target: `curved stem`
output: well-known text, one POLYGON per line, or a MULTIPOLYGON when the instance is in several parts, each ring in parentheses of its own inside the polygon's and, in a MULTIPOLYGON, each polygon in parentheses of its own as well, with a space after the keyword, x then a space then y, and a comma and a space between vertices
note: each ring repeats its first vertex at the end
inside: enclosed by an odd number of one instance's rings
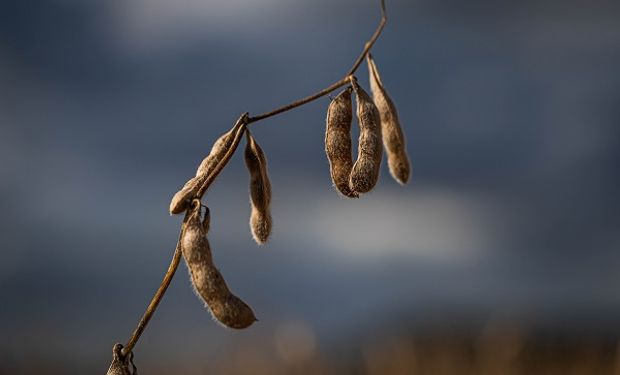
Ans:
POLYGON ((326 88, 314 94, 286 105, 279 108, 263 114, 256 116, 250 117, 248 120, 248 124, 256 122, 276 115, 290 110, 308 103, 313 101, 328 94, 337 89, 347 84, 349 80, 348 76, 338 81, 326 88))
MULTIPOLYGON (((352 67, 343 78, 329 86, 305 98, 293 102, 271 111, 252 117, 247 113, 242 114, 233 127, 237 129, 232 145, 211 173, 205 177, 196 195, 200 199, 227 164, 235 152, 248 125, 304 105, 324 96, 354 80, 353 75, 359 67, 380 35, 387 21, 385 6, 385 0, 381 0, 381 20, 371 38, 365 43, 364 48, 352 67)), ((172 259, 164 278, 129 340, 120 353, 125 356, 131 353, 155 312, 165 293, 179 265, 182 256, 181 239, 188 216, 186 213, 172 259)))
POLYGON ((384 28, 387 21, 387 15, 385 7, 385 0, 381 0, 381 18, 380 22, 370 40, 366 43, 362 52, 349 71, 346 75, 352 75, 359 67, 380 35, 384 28))
POLYGON ((271 111, 255 116, 248 118, 248 124, 250 124, 265 119, 290 110, 308 103, 320 98, 345 85, 350 81, 350 77, 355 73, 384 29, 387 20, 387 16, 385 6, 385 0, 381 0, 381 19, 379 24, 370 39, 366 42, 363 50, 353 65, 343 78, 324 89, 314 94, 271 111))
POLYGON ((186 213, 181 229, 174 254, 167 271, 159 287, 148 306, 145 312, 127 343, 121 351, 121 355, 125 356, 132 352, 133 347, 134 347, 148 324, 162 299, 167 289, 170 284, 175 273, 178 268, 182 254, 181 245, 181 238, 188 216, 186 213))

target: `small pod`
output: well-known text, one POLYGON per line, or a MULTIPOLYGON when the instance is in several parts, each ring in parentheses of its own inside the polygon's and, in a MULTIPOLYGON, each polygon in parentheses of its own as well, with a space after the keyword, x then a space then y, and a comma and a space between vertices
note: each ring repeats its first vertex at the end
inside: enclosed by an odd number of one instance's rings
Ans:
POLYGON ((113 346, 112 352, 113 354, 113 359, 108 371, 106 375, 137 375, 137 370, 132 360, 133 353, 129 353, 128 355, 124 356, 122 354, 123 345, 118 343, 113 346), (132 368, 130 371, 130 365, 131 364, 132 368))
POLYGON ((234 139, 237 129, 235 126, 234 128, 220 136, 213 145, 209 155, 205 157, 197 169, 196 176, 207 174, 211 173, 226 153, 230 147, 234 139))
POLYGON ((230 291, 223 277, 213 262, 210 246, 207 236, 210 218, 208 210, 204 213, 206 214, 201 222, 201 206, 199 200, 193 200, 192 209, 186 222, 182 235, 181 244, 183 256, 189 271, 192 284, 197 295, 203 299, 216 321, 229 328, 240 329, 246 328, 257 320, 251 308, 244 302, 230 291))
POLYGON ((378 109, 381 121, 383 143, 387 156, 389 169, 391 174, 396 181, 402 185, 406 184, 409 180, 411 168, 409 158, 407 154, 405 137, 402 131, 397 111, 393 102, 384 87, 376 65, 371 54, 367 54, 367 59, 369 74, 369 80, 374 102, 378 109))
POLYGON ((250 227, 254 239, 259 245, 266 243, 271 232, 272 224, 272 219, 270 210, 271 192, 271 186, 268 175, 266 158, 264 153, 249 131, 246 130, 247 143, 244 155, 246 165, 250 175, 250 198, 251 208, 250 227))
POLYGON ((169 211, 171 215, 180 213, 186 211, 189 205, 189 200, 194 198, 200 186, 200 176, 192 178, 186 182, 184 186, 174 195, 172 199, 169 207, 169 211))
POLYGON ((333 184, 342 195, 352 198, 357 198, 359 195, 349 187, 349 179, 353 164, 351 148, 352 141, 351 136, 352 111, 351 88, 349 87, 331 101, 327 111, 325 141, 325 151, 330 164, 330 172, 333 184))
POLYGON ((359 86, 355 80, 351 80, 356 95, 357 109, 357 114, 360 130, 358 150, 358 157, 352 169, 349 181, 350 188, 357 193, 367 193, 375 186, 379 178, 380 168, 382 157, 381 127, 379 114, 376 106, 366 92, 359 86))
POLYGON ((244 122, 238 121, 231 130, 219 137, 214 144, 209 154, 201 163, 197 169, 196 175, 187 182, 173 197, 170 204, 169 209, 170 214, 178 214, 187 210, 191 199, 196 198, 196 195, 202 184, 208 176, 216 167, 230 148, 238 131, 244 122))

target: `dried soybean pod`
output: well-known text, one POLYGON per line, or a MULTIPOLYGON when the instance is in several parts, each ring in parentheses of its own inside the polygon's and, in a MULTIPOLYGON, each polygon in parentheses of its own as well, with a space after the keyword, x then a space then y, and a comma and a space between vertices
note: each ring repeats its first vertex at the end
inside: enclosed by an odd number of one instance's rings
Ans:
POLYGON ((220 161, 226 153, 231 146, 234 139, 234 137, 242 123, 243 122, 237 122, 233 128, 219 137, 214 144, 209 154, 201 163, 197 169, 196 176, 199 176, 203 174, 208 174, 215 169, 215 167, 220 161))
POLYGON ((196 172, 196 177, 202 174, 206 174, 213 170, 227 150, 230 146, 234 137, 234 131, 232 130, 220 136, 213 145, 211 150, 208 156, 203 159, 196 172))
POLYGON ((351 88, 349 87, 331 101, 327 111, 325 141, 325 149, 330 165, 330 172, 333 184, 340 193, 346 197, 355 198, 359 196, 356 192, 351 190, 349 186, 349 178, 353 165, 351 147, 351 133, 352 113, 351 88))
POLYGON ((194 197, 200 185, 200 176, 197 176, 190 179, 173 197, 170 204, 169 209, 170 214, 178 214, 187 210, 189 200, 194 197))
POLYGON ((358 157, 352 169, 349 181, 350 188, 357 193, 365 193, 370 191, 377 183, 379 176, 382 156, 381 129, 379 113, 374 103, 365 91, 359 86, 355 80, 351 80, 356 95, 357 109, 357 114, 360 130, 358 150, 358 157))
POLYGON ((402 131, 397 111, 393 102, 384 87, 377 68, 371 54, 367 54, 367 59, 369 74, 369 80, 374 102, 378 109, 381 121, 383 144, 387 155, 389 170, 394 179, 402 185, 406 184, 410 176, 410 162, 407 154, 405 137, 402 131))
POLYGON ((207 206, 203 206, 205 209, 204 217, 202 222, 203 226, 204 233, 207 235, 210 229, 210 210, 207 206))
POLYGON ((181 241, 182 253, 189 271, 192 284, 197 295, 203 299, 216 321, 229 328, 241 329, 246 328, 257 320, 252 310, 246 303, 230 292, 221 274, 213 262, 210 245, 206 236, 210 219, 208 210, 201 222, 200 216, 201 208, 199 200, 193 200, 191 211, 183 232, 181 241))
POLYGON ((195 198, 201 186, 210 174, 216 167, 230 148, 238 131, 245 124, 241 121, 237 121, 231 130, 218 138, 212 147, 209 155, 202 161, 197 170, 196 176, 187 181, 185 185, 173 196, 169 208, 170 214, 178 214, 187 210, 190 200, 195 198))
POLYGON ((210 221, 210 212, 206 211, 203 219, 201 221, 201 205, 199 199, 194 199, 191 204, 192 205, 190 214, 182 234, 182 240, 181 245, 186 262, 191 259, 186 255, 190 254, 195 257, 199 257, 207 263, 212 265, 212 257, 210 248, 207 237, 210 221), (186 251, 191 251, 191 252, 186 253, 186 251))
POLYGON ((271 231, 272 225, 272 220, 270 211, 271 191, 271 186, 267 171, 267 162, 263 151, 247 129, 246 131, 247 142, 245 152, 245 162, 250 174, 250 198, 251 208, 250 227, 254 240, 259 244, 263 244, 267 241, 271 231))
POLYGON ((137 375, 137 371, 132 361, 133 372, 129 369, 130 361, 133 354, 131 353, 126 356, 122 356, 121 352, 123 345, 117 343, 113 347, 113 359, 108 371, 106 375, 137 375))

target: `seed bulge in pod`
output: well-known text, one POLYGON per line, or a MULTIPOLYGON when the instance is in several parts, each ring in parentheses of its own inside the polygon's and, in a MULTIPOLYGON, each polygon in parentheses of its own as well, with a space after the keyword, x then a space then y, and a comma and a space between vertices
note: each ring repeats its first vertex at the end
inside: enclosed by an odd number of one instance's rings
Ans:
POLYGON ((380 168, 382 157, 382 149, 380 117, 377 108, 366 92, 358 85, 356 81, 352 81, 353 87, 356 94, 357 110, 357 115, 360 131, 358 149, 358 158, 353 166, 349 181, 350 188, 357 193, 367 193, 375 186, 379 178, 380 168))
POLYGON ((349 179, 353 164, 351 146, 352 142, 351 137, 352 109, 351 88, 349 87, 332 100, 327 111, 325 141, 325 149, 330 165, 330 174, 334 185, 339 192, 346 197, 357 198, 358 194, 349 188, 349 179))
POLYGON ((369 74, 369 80, 374 102, 378 109, 381 121, 383 143, 387 156, 389 170, 394 179, 402 185, 406 184, 410 176, 410 162, 407 154, 405 137, 402 130, 398 114, 395 106, 392 100, 388 94, 383 84, 377 68, 371 54, 367 54, 367 59, 369 74))
POLYGON ((214 144, 208 156, 202 161, 197 170, 196 176, 187 181, 185 185, 173 196, 169 208, 170 214, 178 214, 188 209, 190 200, 197 198, 201 198, 196 196, 202 184, 223 158, 231 146, 239 129, 244 126, 244 122, 238 121, 230 131, 219 137, 214 144))
POLYGON ((200 177, 193 177, 185 183, 185 185, 174 195, 172 199, 169 207, 169 211, 171 215, 178 214, 187 210, 188 209, 190 200, 194 198, 200 186, 200 177))
POLYGON ((237 123, 231 130, 225 133, 219 137, 213 145, 211 150, 209 154, 201 163, 197 169, 196 176, 207 174, 211 173, 222 159, 231 146, 235 137, 236 132, 239 130, 241 123, 237 123))

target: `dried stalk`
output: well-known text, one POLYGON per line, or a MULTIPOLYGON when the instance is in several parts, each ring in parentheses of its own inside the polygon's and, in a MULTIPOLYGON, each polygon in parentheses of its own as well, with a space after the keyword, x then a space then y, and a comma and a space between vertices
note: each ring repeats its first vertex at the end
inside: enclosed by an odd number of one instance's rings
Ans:
MULTIPOLYGON (((343 78, 316 93, 273 110, 256 116, 250 116, 247 112, 241 115, 233 127, 237 129, 232 145, 222 159, 210 174, 203 177, 198 184, 200 187, 197 191, 196 196, 201 198, 225 167, 235 152, 240 141, 243 136, 248 125, 288 111, 304 105, 324 96, 343 86, 347 85, 355 79, 353 75, 357 70, 382 32, 387 21, 387 15, 385 7, 385 0, 381 0, 381 19, 375 31, 371 37, 365 44, 363 50, 352 66, 343 78)), ((124 357, 131 353, 155 312, 165 293, 178 267, 182 255, 180 239, 180 235, 169 267, 159 287, 138 324, 127 343, 119 353, 124 357)), ((182 234, 188 217, 187 213, 182 224, 181 232, 182 234)))
POLYGON ((128 342, 123 348, 120 353, 123 357, 130 353, 148 324, 164 295, 177 269, 181 259, 182 254, 181 243, 181 236, 188 218, 187 212, 182 224, 179 236, 173 257, 166 273, 158 289, 152 299, 128 342))
POLYGON ((249 124, 268 118, 306 104, 326 95, 350 82, 351 76, 355 73, 378 38, 383 30, 387 21, 387 15, 385 7, 385 0, 381 0, 381 18, 380 22, 371 38, 366 42, 363 50, 351 68, 342 79, 338 81, 326 88, 314 94, 281 107, 266 113, 248 118, 248 124, 249 124))

